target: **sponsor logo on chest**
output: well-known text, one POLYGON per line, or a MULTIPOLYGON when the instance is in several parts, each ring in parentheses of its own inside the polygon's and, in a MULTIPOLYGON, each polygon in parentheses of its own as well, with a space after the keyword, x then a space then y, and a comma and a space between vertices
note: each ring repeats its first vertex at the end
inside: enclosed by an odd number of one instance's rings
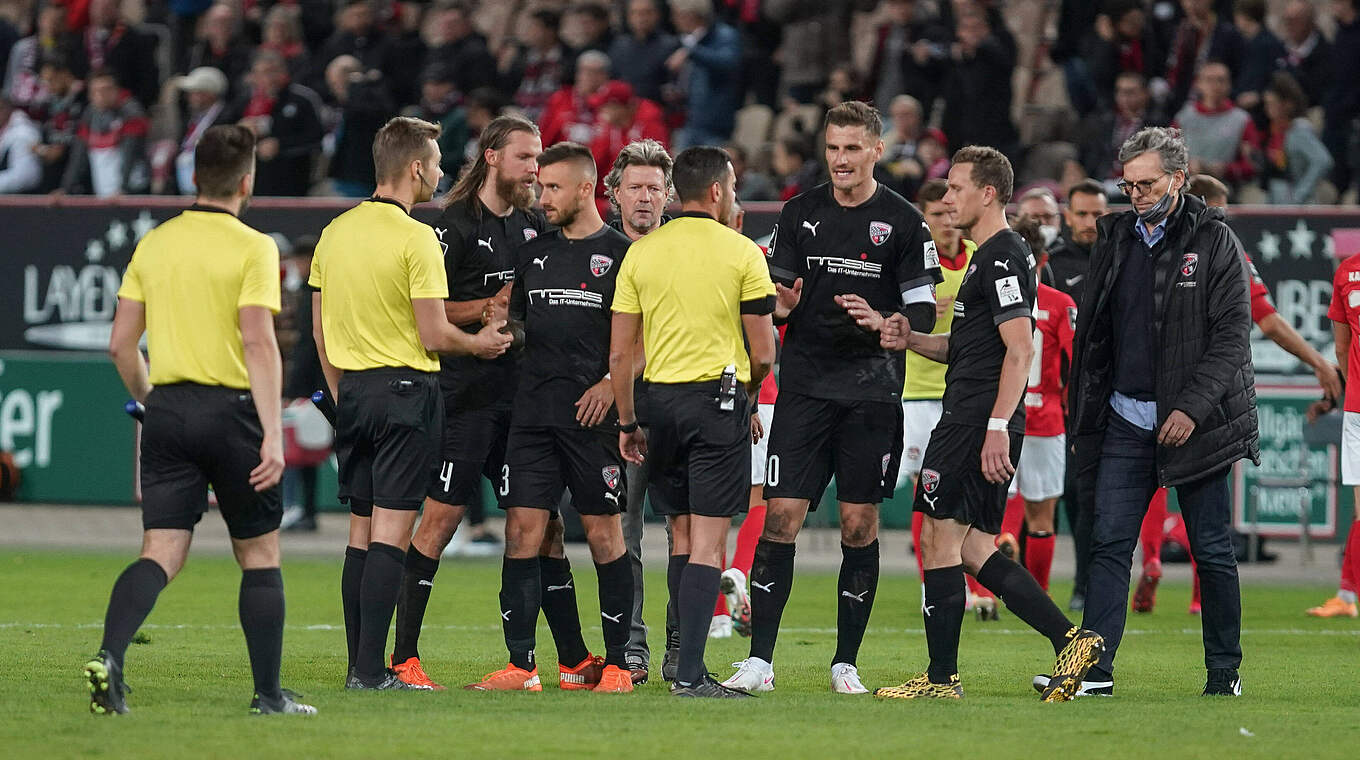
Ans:
POLYGON ((807 269, 822 268, 829 274, 833 274, 876 279, 881 277, 882 265, 868 260, 868 253, 861 252, 858 259, 841 257, 820 256, 806 256, 807 269))
POLYGON ((546 288, 530 289, 528 292, 530 304, 553 306, 567 306, 603 309, 604 295, 586 289, 583 282, 580 289, 564 288, 546 288))

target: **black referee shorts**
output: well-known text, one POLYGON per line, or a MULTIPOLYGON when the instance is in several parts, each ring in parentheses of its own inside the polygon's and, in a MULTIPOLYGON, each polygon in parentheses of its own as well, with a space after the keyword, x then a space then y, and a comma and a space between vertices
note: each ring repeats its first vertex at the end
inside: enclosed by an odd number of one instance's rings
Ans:
POLYGON ((143 529, 193 529, 207 509, 207 489, 211 485, 231 537, 245 540, 268 533, 279 528, 282 512, 279 487, 257 493, 249 481, 250 472, 259 465, 263 432, 249 391, 185 383, 156 386, 148 397, 141 441, 141 477, 143 529))
POLYGON ((716 517, 729 517, 744 512, 749 505, 751 460, 750 418, 752 410, 744 392, 738 388, 735 407, 732 411, 721 411, 718 403, 719 381, 699 383, 650 385, 651 425, 648 435, 648 456, 651 466, 649 493, 654 512, 661 515, 691 514, 716 517))
POLYGON ((370 516, 374 505, 389 509, 418 509, 423 503, 429 482, 435 473, 440 440, 440 422, 443 417, 443 404, 435 374, 408 368, 383 368, 344 373, 339 386, 335 446, 339 467, 339 497, 348 503, 353 515, 370 516))
POLYGON ((478 497, 483 476, 491 481, 498 500, 503 500, 509 491, 508 472, 505 467, 511 413, 508 407, 495 407, 461 411, 450 408, 446 400, 443 420, 441 452, 435 476, 429 483, 427 494, 433 500, 452 506, 465 506, 478 497))
POLYGON ((900 402, 854 401, 822 399, 782 390, 776 400, 769 441, 764 498, 809 499, 811 511, 817 509, 823 492, 834 474, 836 479, 839 501, 847 503, 876 504, 893 495, 902 453, 903 414, 900 402))
POLYGON ((619 452, 617 428, 612 425, 603 428, 532 427, 512 426, 508 437, 507 460, 508 493, 501 501, 501 507, 530 507, 556 511, 564 490, 570 489, 573 507, 582 515, 614 515, 626 510, 626 485, 623 462, 619 452))
MULTIPOLYGON (((981 471, 980 451, 986 432, 985 428, 958 424, 940 424, 933 430, 926 450, 912 510, 931 518, 951 520, 968 525, 988 534, 999 534, 1005 509, 1010 481, 999 484, 988 482, 981 471)), ((1024 438, 1022 434, 1010 432, 1010 460, 1013 466, 1018 464, 1024 438)))

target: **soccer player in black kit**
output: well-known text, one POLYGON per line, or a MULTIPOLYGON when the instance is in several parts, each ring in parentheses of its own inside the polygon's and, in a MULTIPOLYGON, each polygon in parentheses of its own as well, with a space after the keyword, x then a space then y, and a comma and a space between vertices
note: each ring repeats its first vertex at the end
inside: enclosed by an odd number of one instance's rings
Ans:
MULTIPOLYGON (((438 561, 465 514, 470 500, 477 498, 483 475, 494 483, 498 496, 505 496, 504 455, 519 352, 512 350, 492 361, 470 356, 441 356, 439 378, 445 412, 439 468, 429 488, 422 519, 408 547, 396 618, 395 648, 390 662, 398 677, 410 684, 442 689, 422 671, 417 644, 438 561)), ((506 320, 515 249, 545 230, 544 219, 530 208, 535 200, 533 188, 541 145, 536 125, 520 117, 506 116, 493 120, 480 134, 478 156, 444 199, 444 210, 433 225, 444 255, 450 297, 444 303, 448 322, 475 333, 486 323, 506 320)))
POLYGON ((893 494, 901 452, 904 355, 881 348, 877 336, 859 329, 837 300, 845 294, 858 294, 878 315, 903 314, 914 330, 929 332, 935 319, 934 285, 942 280, 934 242, 921 213, 901 196, 873 180, 873 168, 882 154, 882 122, 875 108, 853 100, 830 109, 824 122, 826 157, 832 179, 787 202, 770 243, 769 267, 778 295, 774 321, 787 320, 780 379, 769 443, 764 494, 769 505, 763 533, 757 546, 751 576, 752 637, 749 657, 723 685, 747 691, 771 691, 775 685, 771 662, 780 620, 792 586, 796 537, 809 509, 815 509, 833 474, 837 481, 843 557, 838 587, 838 639, 831 669, 831 686, 836 693, 866 694, 856 670, 856 658, 871 611, 879 574, 878 503, 893 494))
MULTIPOLYGON (((500 612, 510 663, 468 688, 479 690, 542 690, 534 655, 536 628, 541 600, 541 550, 548 549, 547 528, 565 488, 569 488, 587 536, 598 578, 601 615, 607 655, 593 692, 630 693, 634 686, 625 661, 633 604, 633 573, 625 548, 620 515, 626 505, 625 467, 617 446, 617 417, 608 365, 611 312, 615 280, 631 239, 604 223, 595 204, 596 165, 588 147, 566 141, 548 148, 539 158, 542 205, 550 222, 560 227, 519 248, 510 305, 510 318, 523 324, 525 342, 507 446, 506 543, 500 595, 500 612)), ((589 689, 581 674, 562 669, 558 685, 569 690, 589 689)))
POLYGON ((1104 648, 1100 636, 1073 626, 1024 568, 997 551, 995 543, 1026 427, 1023 400, 1032 358, 1036 288, 1032 254, 1023 238, 1008 228, 1004 211, 1013 187, 1012 167, 1004 155, 992 148, 969 146, 954 155, 944 202, 956 208, 957 223, 978 245, 955 301, 952 332, 944 335, 922 335, 897 314, 883 321, 857 295, 844 298, 847 311, 866 329, 878 328, 883 347, 913 350, 930 359, 948 363, 942 417, 928 443, 913 509, 926 516, 922 531, 925 594, 922 606, 930 662, 928 671, 899 686, 877 689, 876 698, 960 698, 962 694, 957 668, 959 638, 965 603, 964 571, 970 573, 1005 602, 1014 614, 1050 640, 1057 655, 1053 678, 1043 693, 1043 701, 1066 701, 1074 696, 1085 674, 1104 648))

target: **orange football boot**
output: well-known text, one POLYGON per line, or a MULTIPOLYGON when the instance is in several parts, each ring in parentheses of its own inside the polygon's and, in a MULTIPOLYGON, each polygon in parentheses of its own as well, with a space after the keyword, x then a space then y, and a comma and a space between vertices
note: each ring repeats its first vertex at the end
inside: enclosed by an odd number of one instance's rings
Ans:
POLYGON ((607 665, 601 674, 599 683, 591 691, 598 693, 630 693, 635 690, 630 672, 615 665, 607 665))
POLYGON ((508 664, 505 668, 488 674, 479 682, 465 686, 465 690, 488 691, 495 691, 499 690, 541 692, 542 688, 537 668, 530 671, 508 664))
POLYGON ((446 690, 444 686, 432 681, 423 670, 419 658, 413 657, 400 664, 391 661, 391 668, 396 674, 399 680, 416 687, 439 691, 446 690))
POLYGON ((1355 603, 1349 603, 1338 597, 1332 597, 1321 605, 1307 610, 1306 614, 1310 616, 1327 618, 1338 617, 1346 617, 1355 618, 1360 615, 1360 611, 1355 603))
POLYGON ((588 654, 584 660, 573 668, 569 668, 559 663, 559 687, 564 690, 593 690, 600 682, 605 666, 603 657, 588 654))

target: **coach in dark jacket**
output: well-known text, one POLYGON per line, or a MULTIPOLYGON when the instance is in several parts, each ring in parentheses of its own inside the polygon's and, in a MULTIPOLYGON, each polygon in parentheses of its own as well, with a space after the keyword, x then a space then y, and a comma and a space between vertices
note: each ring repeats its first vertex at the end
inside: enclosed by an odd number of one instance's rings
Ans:
POLYGON ((1203 596, 1203 633, 1208 677, 1205 694, 1240 694, 1240 594, 1232 540, 1229 467, 1244 457, 1260 463, 1253 373, 1248 337, 1251 326, 1246 263, 1239 243, 1218 211, 1183 193, 1189 156, 1177 130, 1153 127, 1140 130, 1125 142, 1119 155, 1134 210, 1102 218, 1080 307, 1072 373, 1072 429, 1080 480, 1094 484, 1094 520, 1084 624, 1104 636, 1108 650, 1088 676, 1088 692, 1112 689, 1114 656, 1124 629, 1132 554, 1149 500, 1159 486, 1175 486, 1198 570, 1203 596))

